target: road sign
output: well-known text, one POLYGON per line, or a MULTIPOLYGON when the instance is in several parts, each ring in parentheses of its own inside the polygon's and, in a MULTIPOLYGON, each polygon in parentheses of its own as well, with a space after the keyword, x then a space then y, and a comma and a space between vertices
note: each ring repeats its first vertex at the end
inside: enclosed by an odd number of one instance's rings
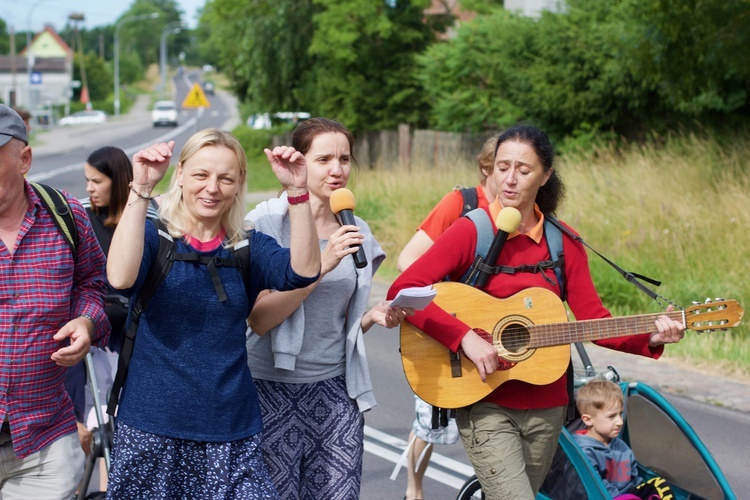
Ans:
POLYGON ((38 85, 42 83, 42 73, 37 71, 35 71, 30 73, 30 83, 33 85, 38 85))
POLYGON ((182 108, 206 108, 210 107, 210 104, 201 88, 200 84, 195 83, 187 95, 182 104, 182 108))

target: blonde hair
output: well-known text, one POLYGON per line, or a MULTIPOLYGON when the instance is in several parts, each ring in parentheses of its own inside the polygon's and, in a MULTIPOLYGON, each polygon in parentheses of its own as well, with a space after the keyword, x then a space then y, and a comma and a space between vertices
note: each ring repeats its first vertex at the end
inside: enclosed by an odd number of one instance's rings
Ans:
POLYGON ((476 157, 480 174, 480 182, 484 185, 488 176, 487 171, 491 174, 494 167, 495 156, 498 136, 497 135, 493 135, 486 140, 480 152, 476 157))
MULTIPOLYGON (((245 196, 246 190, 245 183, 247 168, 247 162, 244 150, 240 143, 230 132, 213 128, 209 128, 199 131, 190 137, 181 151, 177 169, 181 169, 188 160, 204 147, 225 147, 235 154, 240 173, 239 180, 240 185, 237 193, 229 210, 221 216, 221 226, 226 231, 225 246, 230 246, 244 239, 246 234, 243 221, 245 213, 245 196)), ((172 237, 183 237, 188 231, 188 221, 182 195, 182 187, 179 183, 176 171, 172 177, 169 187, 163 198, 159 208, 160 216, 172 237)))
POLYGON ((623 394, 619 386, 615 383, 607 380, 593 379, 588 382, 577 391, 576 400, 576 406, 580 414, 594 415, 599 411, 618 404, 623 407, 623 394))

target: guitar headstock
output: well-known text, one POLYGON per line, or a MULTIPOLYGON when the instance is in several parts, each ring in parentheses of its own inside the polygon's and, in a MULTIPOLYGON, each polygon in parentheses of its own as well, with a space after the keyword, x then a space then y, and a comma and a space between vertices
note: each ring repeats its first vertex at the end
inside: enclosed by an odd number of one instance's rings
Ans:
POLYGON ((736 327, 740 324, 744 311, 737 301, 733 299, 717 299, 713 301, 708 300, 704 303, 696 303, 685 310, 686 327, 691 330, 698 332, 717 330, 723 330, 736 327))

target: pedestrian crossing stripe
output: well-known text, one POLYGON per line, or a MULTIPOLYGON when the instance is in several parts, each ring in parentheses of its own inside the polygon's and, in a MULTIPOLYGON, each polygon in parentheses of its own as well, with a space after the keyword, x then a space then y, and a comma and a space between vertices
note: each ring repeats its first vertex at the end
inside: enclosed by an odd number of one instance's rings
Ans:
POLYGON ((183 108, 201 108, 199 107, 209 108, 210 104, 205 95, 199 83, 194 83, 193 87, 190 90, 183 102, 182 105, 183 108))

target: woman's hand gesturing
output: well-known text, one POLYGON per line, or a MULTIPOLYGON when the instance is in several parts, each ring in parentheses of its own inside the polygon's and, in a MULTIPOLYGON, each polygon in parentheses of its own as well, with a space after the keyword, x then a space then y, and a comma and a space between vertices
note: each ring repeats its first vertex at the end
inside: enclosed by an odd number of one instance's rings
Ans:
POLYGON ((273 150, 263 149, 277 178, 285 189, 292 188, 302 190, 306 190, 307 184, 307 170, 306 161, 304 155, 293 147, 287 146, 277 146, 273 150))
POLYGON ((170 164, 174 146, 174 140, 167 143, 158 143, 137 152, 133 157, 133 184, 137 190, 145 189, 150 193, 156 185, 164 176, 170 164))

